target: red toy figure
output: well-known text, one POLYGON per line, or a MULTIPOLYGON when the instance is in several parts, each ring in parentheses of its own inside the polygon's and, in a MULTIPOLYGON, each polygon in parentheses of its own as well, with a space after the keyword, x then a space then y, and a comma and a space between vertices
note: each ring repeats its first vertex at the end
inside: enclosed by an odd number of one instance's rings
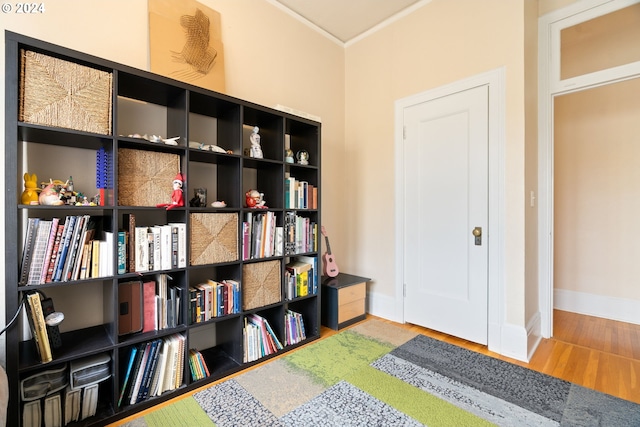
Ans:
POLYGON ((267 207, 263 198, 263 193, 259 193, 258 191, 254 190, 248 190, 245 194, 245 203, 248 208, 259 208, 266 209, 267 207))
POLYGON ((182 190, 184 179, 182 174, 178 173, 173 181, 173 190, 171 198, 171 203, 167 204, 159 204, 155 207, 164 207, 168 210, 178 207, 184 206, 183 190, 182 190))

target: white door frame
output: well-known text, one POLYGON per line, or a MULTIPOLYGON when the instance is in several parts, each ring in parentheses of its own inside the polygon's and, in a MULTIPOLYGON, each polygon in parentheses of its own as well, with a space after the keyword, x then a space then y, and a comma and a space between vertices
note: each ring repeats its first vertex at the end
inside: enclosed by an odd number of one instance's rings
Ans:
POLYGON ((486 235, 488 247, 488 349, 502 354, 513 353, 503 349, 502 330, 505 323, 505 267, 504 263, 505 247, 505 156, 506 134, 505 129, 506 103, 505 68, 501 67, 481 74, 395 101, 395 216, 396 256, 395 265, 396 275, 395 298, 397 318, 404 322, 404 227, 403 220, 404 216, 403 147, 403 113, 405 108, 479 86, 488 85, 489 137, 489 217, 486 235))
POLYGON ((538 104, 538 250, 539 302, 541 317, 541 334, 545 339, 553 336, 554 285, 553 247, 554 243, 553 222, 554 211, 553 192, 554 179, 553 102, 555 96, 571 93, 640 76, 640 61, 625 65, 563 80, 560 79, 560 33, 562 29, 611 12, 638 2, 638 0, 583 0, 549 13, 539 18, 538 29, 538 104))

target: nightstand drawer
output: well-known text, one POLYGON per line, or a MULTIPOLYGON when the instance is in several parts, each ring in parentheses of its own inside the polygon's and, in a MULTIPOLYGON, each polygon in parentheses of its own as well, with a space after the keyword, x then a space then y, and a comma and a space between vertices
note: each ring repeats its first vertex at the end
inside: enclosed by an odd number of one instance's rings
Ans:
POLYGON ((362 283, 342 288, 338 290, 338 302, 340 306, 346 304, 359 300, 364 300, 366 296, 366 283, 362 281, 362 283))
POLYGON ((365 314, 365 298, 356 300, 343 304, 339 304, 338 311, 338 323, 342 323, 348 320, 356 318, 365 314))

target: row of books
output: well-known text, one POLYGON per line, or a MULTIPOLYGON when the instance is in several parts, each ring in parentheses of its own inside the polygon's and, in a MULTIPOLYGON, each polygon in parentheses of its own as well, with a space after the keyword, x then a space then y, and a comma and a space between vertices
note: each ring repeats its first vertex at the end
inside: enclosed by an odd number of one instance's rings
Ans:
POLYGON ((119 258, 118 267, 128 265, 134 265, 132 272, 143 272, 165 270, 186 267, 186 248, 187 240, 185 223, 171 223, 164 225, 157 225, 149 227, 143 226, 135 226, 133 234, 129 233, 129 238, 135 241, 122 245, 125 252, 127 247, 136 249, 126 254, 123 259, 119 258), (130 261, 125 261, 128 256, 130 261))
POLYGON ((63 222, 61 218, 44 219, 40 218, 28 218, 23 250, 19 281, 20 285, 34 285, 54 282, 78 280, 96 277, 105 277, 113 274, 113 233, 104 231, 101 236, 97 236, 101 218, 93 218, 88 215, 68 215, 63 222))
POLYGON ((243 330, 243 337, 244 343, 243 360, 245 363, 254 361, 283 349, 283 347, 267 320, 263 317, 256 314, 252 314, 245 317, 245 324, 243 330))
POLYGON ((284 220, 284 255, 289 255, 316 251, 318 247, 318 226, 316 222, 306 217, 297 215, 295 212, 286 212, 284 220))
POLYGON ((247 212, 243 224, 242 247, 244 260, 269 257, 282 255, 283 227, 276 225, 276 217, 274 212, 268 211, 257 211, 253 212, 247 212))
POLYGON ((204 322, 216 317, 221 317, 230 314, 235 314, 241 312, 240 295, 240 282, 230 279, 226 279, 221 281, 210 280, 198 284, 189 288, 189 296, 190 300, 189 309, 189 314, 190 324, 204 322))
POLYGON ((208 367, 202 355, 198 350, 194 349, 189 349, 189 364, 191 375, 192 380, 194 381, 202 379, 207 378, 210 374, 208 367))
POLYGON ((119 308, 118 331, 119 335, 141 332, 148 332, 172 328, 181 324, 180 313, 180 307, 182 296, 182 290, 180 286, 167 286, 171 277, 166 274, 158 274, 157 280, 135 281, 128 281, 119 284, 118 298, 119 308))
POLYGON ((285 180, 285 208, 290 209, 318 209, 318 188, 311 184, 306 181, 301 181, 289 175, 285 180))
POLYGON ((306 335, 305 331, 303 318, 301 314, 290 310, 285 313, 285 341, 286 345, 296 344, 306 339, 306 335))
POLYGON ((299 256, 285 265, 285 298, 290 300, 296 298, 316 294, 318 286, 316 278, 317 266, 317 257, 305 256, 299 256))
POLYGON ((167 337, 140 344, 132 347, 127 361, 118 401, 118 407, 135 404, 168 391, 174 390, 181 386, 183 378, 185 337, 179 333, 167 337))

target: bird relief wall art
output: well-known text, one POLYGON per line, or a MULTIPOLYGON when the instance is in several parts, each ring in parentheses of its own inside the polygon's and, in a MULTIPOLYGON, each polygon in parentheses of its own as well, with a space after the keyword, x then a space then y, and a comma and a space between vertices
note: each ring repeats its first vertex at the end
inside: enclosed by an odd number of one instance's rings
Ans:
POLYGON ((220 14, 216 11, 193 0, 148 0, 150 43, 150 64, 151 72, 208 89, 225 93, 224 58, 221 37, 220 14))

